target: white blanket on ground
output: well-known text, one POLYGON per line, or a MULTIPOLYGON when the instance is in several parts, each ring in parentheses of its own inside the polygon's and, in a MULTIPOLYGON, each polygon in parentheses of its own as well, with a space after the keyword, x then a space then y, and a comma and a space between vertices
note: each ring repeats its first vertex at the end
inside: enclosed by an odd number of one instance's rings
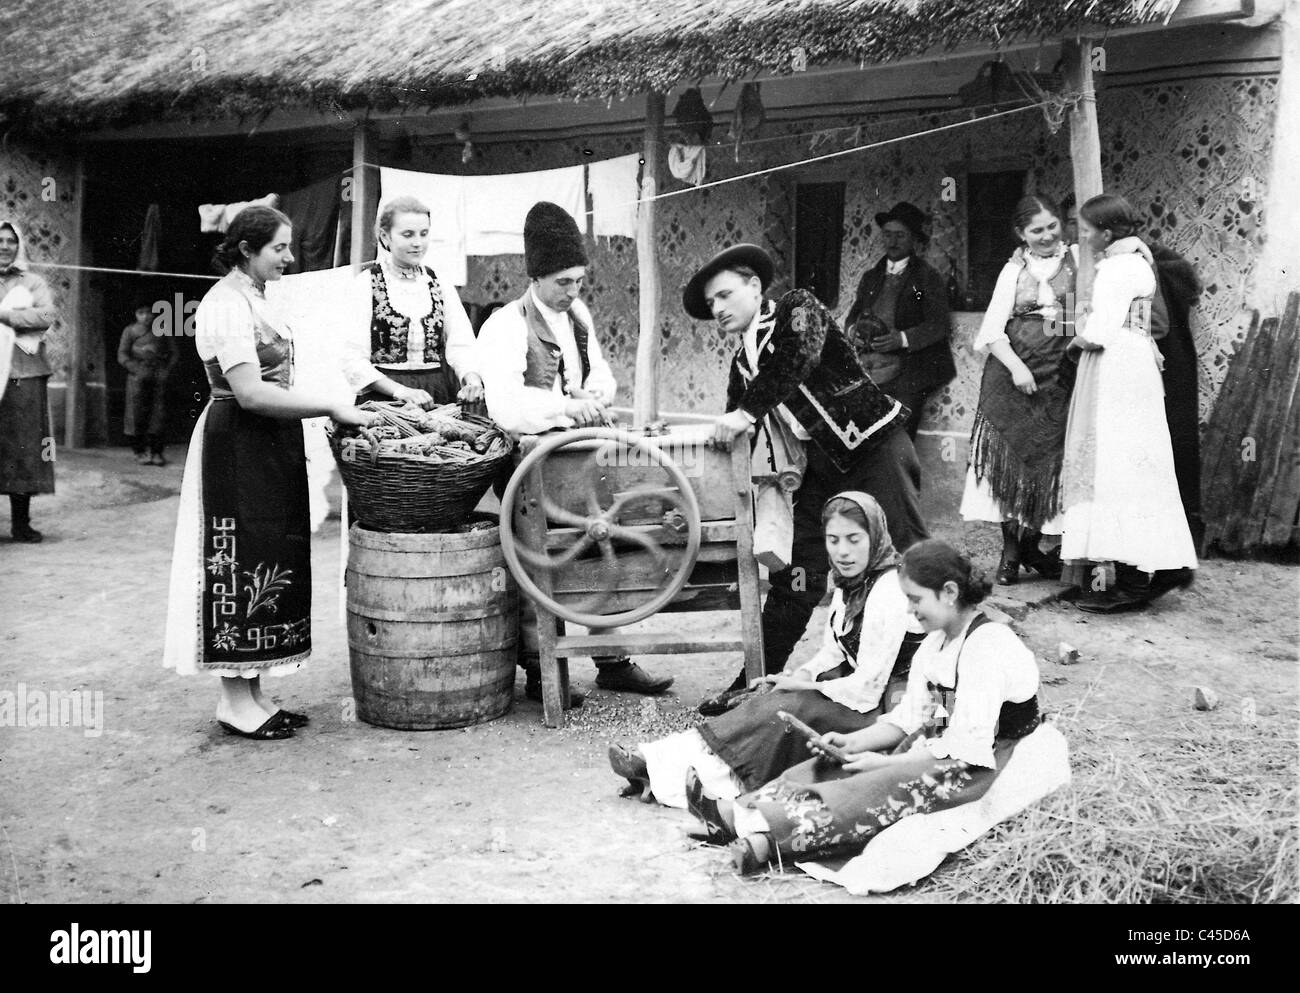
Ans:
POLYGON ((922 879, 936 869, 946 856, 965 848, 996 825, 1020 813, 1070 781, 1067 744, 1062 734, 1051 723, 1043 723, 1017 745, 1009 761, 980 800, 942 811, 904 817, 870 840, 862 853, 837 871, 816 862, 797 862, 799 868, 818 879, 843 886, 855 895, 886 892, 922 879))

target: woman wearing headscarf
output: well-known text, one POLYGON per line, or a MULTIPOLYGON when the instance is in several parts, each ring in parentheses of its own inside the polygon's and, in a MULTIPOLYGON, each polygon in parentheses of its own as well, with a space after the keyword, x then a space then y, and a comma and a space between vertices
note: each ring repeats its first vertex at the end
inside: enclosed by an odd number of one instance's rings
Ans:
POLYGON ((896 575, 899 556, 891 542, 885 514, 871 495, 848 490, 828 499, 822 511, 824 537, 835 587, 820 650, 805 663, 756 681, 754 692, 739 706, 690 730, 630 750, 618 744, 610 749, 611 766, 645 799, 684 809, 689 782, 698 776, 715 795, 735 797, 766 782, 807 757, 804 739, 790 730, 776 715, 783 710, 819 731, 854 731, 871 725, 905 687, 912 656, 923 634, 911 619, 896 575))
POLYGON ((11 508, 11 533, 16 542, 39 543, 44 535, 30 524, 30 504, 32 495, 54 493, 54 444, 47 397, 47 382, 53 371, 47 359, 44 334, 58 315, 46 280, 30 271, 22 235, 14 221, 0 222, 0 324, 14 334, 4 391, 0 395, 0 493, 8 494, 11 508))

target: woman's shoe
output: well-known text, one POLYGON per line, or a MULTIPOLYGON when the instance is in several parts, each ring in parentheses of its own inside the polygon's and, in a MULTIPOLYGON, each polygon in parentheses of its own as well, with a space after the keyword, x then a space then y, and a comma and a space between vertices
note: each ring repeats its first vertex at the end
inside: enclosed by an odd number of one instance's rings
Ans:
POLYGON ((297 713, 283 709, 279 709, 272 717, 280 721, 285 726, 295 730, 306 726, 311 722, 307 715, 297 713))
POLYGON ((1043 577, 1052 580, 1060 580, 1064 567, 1059 555, 1059 548, 1054 548, 1050 551, 1044 552, 1039 549, 1036 541, 1031 545, 1021 547, 1021 564, 1025 567, 1033 570, 1043 577))
POLYGON ((735 832, 722 818, 718 805, 717 798, 710 796, 706 793, 696 770, 692 766, 686 772, 686 801, 688 811, 705 825, 706 834, 703 840, 710 844, 723 845, 735 839, 735 832))
POLYGON ((737 839, 729 845, 734 871, 740 875, 750 875, 764 870, 770 863, 770 858, 761 858, 755 848, 755 842, 762 839, 761 843, 768 853, 772 848, 772 839, 770 834, 759 834, 737 839))
POLYGON ((629 786, 621 791, 620 796, 637 796, 644 803, 652 803, 655 799, 651 790, 648 769, 644 757, 620 744, 615 744, 609 747, 608 755, 611 767, 616 774, 628 780, 629 786))
POLYGON ((252 732, 246 732, 227 722, 218 720, 219 725, 229 734, 253 740, 282 740, 294 736, 294 730, 281 721, 277 715, 270 717, 260 726, 252 732))
POLYGON ((13 541, 23 543, 40 543, 43 539, 43 534, 29 525, 14 525, 11 532, 13 541))
POLYGON ((1004 553, 999 563, 996 573, 996 582, 1000 585, 1015 585, 1018 581, 1021 562, 1017 561, 1009 561, 1004 553))

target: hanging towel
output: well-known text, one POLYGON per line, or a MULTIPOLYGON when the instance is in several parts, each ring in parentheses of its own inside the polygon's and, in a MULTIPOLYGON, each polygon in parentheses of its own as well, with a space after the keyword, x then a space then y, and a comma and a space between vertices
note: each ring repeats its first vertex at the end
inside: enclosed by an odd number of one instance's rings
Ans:
POLYGON ((564 168, 513 174, 465 177, 466 253, 472 255, 524 254, 523 225, 529 209, 538 201, 550 201, 560 206, 576 220, 583 218, 585 211, 584 166, 578 165, 564 168))
POLYGON ((278 207, 279 198, 276 194, 271 193, 253 200, 226 204, 203 204, 198 207, 200 218, 200 231, 207 233, 212 232, 225 233, 234 217, 245 207, 255 205, 278 207))
POLYGON ((464 177, 387 168, 380 168, 380 208, 396 196, 413 196, 431 209, 430 242, 425 261, 440 277, 456 286, 464 286, 467 280, 465 229, 464 177))
POLYGON ((353 282, 352 266, 341 267, 287 275, 266 283, 266 297, 293 330, 294 356, 294 385, 310 392, 345 400, 353 395, 343 375, 341 359, 345 329, 340 322, 353 311, 347 306, 353 282))
POLYGON ((159 268, 159 242, 161 227, 160 206, 156 203, 151 203, 146 210, 141 239, 141 246, 137 266, 138 270, 146 272, 156 272, 159 268))
POLYGON ((592 197, 593 233, 596 237, 619 236, 634 238, 636 234, 637 201, 639 197, 638 177, 640 156, 636 153, 588 164, 588 189, 592 197))
POLYGON ((677 179, 695 186, 701 185, 705 181, 706 165, 706 148, 702 145, 671 144, 668 150, 668 165, 670 173, 677 179))
POLYGON ((330 268, 333 262, 336 223, 341 185, 337 177, 330 177, 280 197, 280 208, 293 222, 293 235, 291 249, 295 259, 287 272, 293 273, 307 272, 330 268))

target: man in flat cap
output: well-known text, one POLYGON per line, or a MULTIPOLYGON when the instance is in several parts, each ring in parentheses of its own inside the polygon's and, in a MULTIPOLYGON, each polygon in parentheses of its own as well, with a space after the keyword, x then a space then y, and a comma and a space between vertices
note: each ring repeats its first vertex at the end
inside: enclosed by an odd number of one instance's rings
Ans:
POLYGON ((888 211, 874 215, 885 242, 885 256, 862 276, 854 301, 844 323, 847 334, 874 383, 911 410, 906 425, 909 436, 915 439, 925 402, 930 395, 953 379, 955 370, 949 342, 951 327, 946 283, 938 272, 915 254, 927 244, 924 213, 912 203, 900 202, 888 211))
MULTIPOLYGON (((768 673, 780 672, 826 590, 827 559, 820 519, 823 503, 838 491, 862 490, 876 498, 886 515, 893 544, 901 552, 929 534, 919 508, 920 467, 912 443, 903 426, 909 412, 901 403, 881 392, 868 376, 829 311, 807 290, 791 290, 775 303, 763 298, 775 270, 770 256, 758 245, 740 244, 721 252, 698 270, 684 288, 683 307, 692 318, 716 321, 722 331, 739 339, 731 365, 725 412, 715 429, 718 441, 732 441, 766 418, 778 418, 804 446, 808 464, 794 502, 794 532, 791 565, 770 575, 771 589, 762 614, 765 668, 768 673)), ((744 687, 743 671, 731 689, 744 687)))
MULTIPOLYGON (((530 283, 522 297, 498 309, 482 326, 477 343, 488 413, 503 429, 514 434, 534 434, 602 423, 618 385, 601 351, 590 312, 579 296, 586 274, 587 258, 583 238, 574 219, 560 206, 543 200, 531 207, 524 224, 525 267, 530 283)), ((627 657, 594 658, 598 671, 596 683, 599 688, 649 694, 663 693, 673 682, 672 677, 654 678, 627 657)), ((523 653, 520 661, 527 675, 526 697, 541 700, 540 665, 535 653, 523 653)), ((582 705, 582 694, 570 692, 570 706, 582 705)))

